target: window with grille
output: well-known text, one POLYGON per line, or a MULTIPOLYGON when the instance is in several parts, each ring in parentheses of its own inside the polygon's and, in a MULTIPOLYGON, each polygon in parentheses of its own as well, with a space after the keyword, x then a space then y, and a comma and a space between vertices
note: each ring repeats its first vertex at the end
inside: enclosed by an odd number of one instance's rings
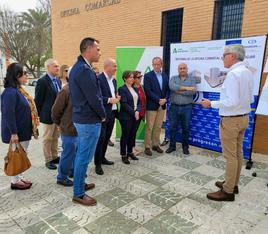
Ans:
POLYGON ((240 37, 241 33, 243 19, 244 5, 245 0, 215 0, 214 15, 213 35, 213 39, 220 39, 235 38, 240 37))
POLYGON ((162 13, 162 29, 161 44, 163 47, 163 62, 164 62, 163 66, 163 70, 169 75, 170 61, 170 43, 176 43, 181 42, 182 27, 183 13, 183 9, 179 8, 181 9, 176 9, 163 12, 162 13))

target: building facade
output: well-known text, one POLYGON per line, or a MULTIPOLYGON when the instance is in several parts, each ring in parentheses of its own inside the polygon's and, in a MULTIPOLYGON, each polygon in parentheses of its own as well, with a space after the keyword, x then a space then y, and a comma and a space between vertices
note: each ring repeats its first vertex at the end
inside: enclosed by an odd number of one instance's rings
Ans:
MULTIPOLYGON (((62 64, 72 65, 75 61, 79 53, 79 44, 82 38, 88 36, 96 38, 100 41, 102 55, 98 67, 102 69, 103 60, 108 57, 115 57, 117 46, 164 46, 164 69, 169 73, 169 44, 179 42, 202 41, 216 39, 221 39, 259 35, 265 35, 268 31, 268 0, 153 0, 65 0, 52 0, 52 26, 53 56, 62 64)), ((257 116, 253 145, 253 151, 268 154, 268 117, 264 116, 257 116)), ((263 75, 261 84, 264 84, 266 77, 263 75)), ((265 56, 267 59, 267 51, 265 56)))

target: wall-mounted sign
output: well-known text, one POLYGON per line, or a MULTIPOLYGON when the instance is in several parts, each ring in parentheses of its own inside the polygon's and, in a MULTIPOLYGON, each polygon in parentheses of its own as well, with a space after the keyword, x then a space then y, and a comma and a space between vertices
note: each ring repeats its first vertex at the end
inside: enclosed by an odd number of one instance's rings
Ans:
POLYGON ((97 1, 92 1, 85 5, 85 10, 87 11, 94 10, 110 6, 117 4, 118 4, 122 1, 120 0, 99 0, 97 1))
POLYGON ((73 9, 68 9, 60 12, 60 16, 63 17, 68 17, 73 15, 80 14, 80 12, 79 8, 71 8, 73 9))

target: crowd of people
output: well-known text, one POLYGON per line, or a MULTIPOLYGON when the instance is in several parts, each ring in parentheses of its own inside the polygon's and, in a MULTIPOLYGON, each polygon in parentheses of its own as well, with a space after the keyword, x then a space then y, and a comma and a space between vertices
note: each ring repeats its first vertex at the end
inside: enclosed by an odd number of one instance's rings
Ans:
MULTIPOLYGON (((73 202, 85 205, 95 205, 97 201, 84 192, 94 188, 95 184, 85 182, 88 166, 94 156, 95 171, 99 176, 104 174, 102 166, 115 164, 107 158, 107 151, 116 118, 119 120, 121 128, 120 151, 122 163, 130 164, 131 160, 140 160, 137 156, 140 152, 135 146, 136 134, 142 120, 146 120, 144 147, 144 154, 152 157, 153 151, 162 154, 163 150, 160 146, 160 132, 169 97, 171 105, 168 114, 170 124, 170 143, 166 153, 170 153, 176 150, 176 137, 178 125, 181 124, 182 132, 182 149, 184 154, 189 155, 189 129, 192 113, 193 96, 196 91, 196 81, 188 73, 187 63, 178 64, 178 74, 169 78, 162 70, 162 59, 158 57, 153 58, 152 63, 153 70, 144 75, 139 71, 124 71, 122 77, 124 84, 118 88, 115 76, 117 69, 116 61, 111 58, 104 59, 103 72, 99 73, 92 65, 98 62, 101 55, 99 41, 93 38, 87 37, 80 42, 80 54, 75 64, 71 67, 64 65, 60 67, 56 59, 48 59, 45 63, 46 75, 39 79, 36 86, 34 100, 22 87, 27 81, 27 75, 20 64, 14 62, 8 67, 4 85, 5 89, 1 96, 2 126, 2 139, 4 143, 16 145, 19 141, 26 151, 32 136, 38 137, 37 126, 41 123, 43 130, 42 141, 45 166, 52 171, 58 169, 56 183, 63 186, 73 186, 73 202), (62 143, 62 154, 58 157, 58 140, 60 136, 62 143)), ((222 87, 220 101, 202 100, 203 108, 219 108, 221 117, 220 128, 220 135, 224 156, 227 160, 225 182, 216 181, 216 186, 220 188, 219 192, 207 194, 208 199, 220 201, 233 201, 238 191, 238 185, 243 157, 242 150, 242 143, 245 130, 248 125, 248 115, 250 111, 250 104, 253 100, 253 81, 251 73, 244 65, 245 49, 240 45, 227 45, 223 56, 224 66, 230 70, 222 87)), ((25 190, 31 187, 32 183, 20 174, 11 177, 11 189, 25 190)))

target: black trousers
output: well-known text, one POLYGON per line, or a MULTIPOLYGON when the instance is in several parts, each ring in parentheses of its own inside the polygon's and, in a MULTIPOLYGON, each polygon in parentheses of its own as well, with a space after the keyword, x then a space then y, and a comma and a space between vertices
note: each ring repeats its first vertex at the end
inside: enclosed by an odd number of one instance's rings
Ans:
POLYGON ((135 134, 133 146, 134 148, 136 145, 136 135, 140 125, 142 118, 140 118, 140 119, 136 121, 136 125, 135 134))
POLYGON ((135 145, 135 138, 137 129, 137 125, 139 122, 134 119, 135 118, 128 120, 119 120, 120 122, 122 134, 121 133, 120 144, 120 154, 123 156, 127 154, 128 153, 132 153, 132 150, 135 145))
POLYGON ((113 129, 115 120, 115 116, 113 115, 112 117, 108 117, 105 122, 102 123, 102 126, 100 136, 97 145, 95 153, 94 162, 96 166, 100 166, 105 156, 107 150, 108 142, 112 134, 113 129))

